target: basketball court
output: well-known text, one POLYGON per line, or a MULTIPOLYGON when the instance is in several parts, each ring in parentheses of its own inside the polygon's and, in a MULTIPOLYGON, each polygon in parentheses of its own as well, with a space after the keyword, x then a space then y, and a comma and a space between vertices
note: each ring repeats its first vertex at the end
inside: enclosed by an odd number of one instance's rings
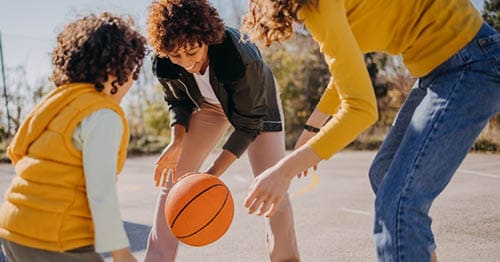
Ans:
MULTIPOLYGON (((374 152, 343 151, 328 161, 321 163, 314 174, 293 181, 290 191, 294 212, 297 237, 303 262, 336 261, 376 261, 372 239, 373 202, 374 197, 368 181, 367 172, 369 164, 374 156, 374 152)), ((443 261, 497 261, 500 257, 500 155, 469 154, 450 184, 435 202, 431 210, 431 215, 434 219, 433 227, 438 248, 438 260, 443 261)), ((235 207, 235 214, 232 225, 226 234, 219 241, 204 247, 191 247, 181 244, 178 252, 177 261, 200 262, 246 262, 267 261, 263 223, 263 219, 254 215, 249 216, 243 206, 243 201, 252 178, 248 161, 245 154, 221 178, 232 191, 235 207)), ((138 260, 142 261, 148 233, 151 225, 158 189, 154 187, 152 176, 155 157, 128 158, 124 171, 118 181, 119 196, 122 215, 131 243, 132 248, 138 260)), ((13 175, 13 168, 9 165, 0 165, 0 201, 13 175)), ((108 255, 105 261, 113 261, 108 255)))

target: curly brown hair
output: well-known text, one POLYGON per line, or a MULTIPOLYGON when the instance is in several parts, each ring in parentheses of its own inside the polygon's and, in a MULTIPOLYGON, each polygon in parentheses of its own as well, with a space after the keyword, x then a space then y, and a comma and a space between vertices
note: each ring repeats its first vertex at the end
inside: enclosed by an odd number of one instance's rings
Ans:
POLYGON ((242 29, 241 31, 247 34, 251 40, 261 42, 268 46, 275 42, 283 41, 291 37, 293 33, 293 22, 300 22, 297 17, 297 13, 302 6, 308 5, 317 6, 318 0, 249 0, 249 9, 242 19, 242 29))
POLYGON ((124 84, 131 75, 136 81, 146 53, 146 40, 134 27, 133 19, 129 17, 123 18, 115 16, 107 11, 99 15, 91 14, 66 25, 57 38, 57 43, 52 53, 53 72, 50 78, 57 86, 77 82, 86 82, 93 83, 98 91, 104 89, 103 85, 108 79, 108 75, 115 76, 119 85, 124 84))
POLYGON ((149 7, 149 14, 147 20, 147 26, 148 40, 155 53, 167 51, 174 52, 187 45, 191 45, 204 43, 208 45, 217 44, 223 42, 225 28, 223 22, 215 8, 210 5, 207 0, 159 0, 154 2, 149 7))

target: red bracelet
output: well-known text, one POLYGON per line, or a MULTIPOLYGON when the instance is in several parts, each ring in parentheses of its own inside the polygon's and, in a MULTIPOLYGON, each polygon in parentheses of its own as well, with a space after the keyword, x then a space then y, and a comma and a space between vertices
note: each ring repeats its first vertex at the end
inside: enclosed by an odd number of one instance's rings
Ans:
POLYGON ((320 130, 320 128, 315 127, 305 124, 304 127, 304 129, 311 132, 318 133, 320 130))

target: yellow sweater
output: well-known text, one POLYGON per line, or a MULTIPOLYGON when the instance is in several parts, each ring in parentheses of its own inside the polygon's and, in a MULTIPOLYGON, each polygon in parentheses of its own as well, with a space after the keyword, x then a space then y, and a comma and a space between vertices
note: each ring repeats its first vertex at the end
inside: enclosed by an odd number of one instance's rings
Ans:
POLYGON ((72 135, 77 125, 86 117, 99 109, 108 108, 118 113, 122 118, 124 129, 118 160, 117 169, 119 174, 125 161, 129 135, 128 124, 123 111, 118 103, 105 95, 96 91, 92 84, 80 83, 59 86, 45 97, 31 112, 21 126, 8 149, 8 153, 15 166, 16 175, 5 195, 5 201, 0 208, 0 237, 30 247, 54 251, 63 251, 94 244, 94 230, 88 202, 86 195, 85 179, 82 164, 82 154, 73 146, 72 135))
POLYGON ((320 111, 333 116, 332 120, 308 143, 316 153, 327 160, 331 155, 340 150, 353 140, 364 130, 377 120, 377 108, 372 86, 364 62, 362 54, 366 52, 378 51, 402 55, 406 66, 414 77, 423 77, 462 48, 475 36, 482 24, 481 16, 468 0, 319 0, 318 7, 306 6, 302 7, 298 15, 319 45, 331 73, 330 82, 318 105, 320 111))

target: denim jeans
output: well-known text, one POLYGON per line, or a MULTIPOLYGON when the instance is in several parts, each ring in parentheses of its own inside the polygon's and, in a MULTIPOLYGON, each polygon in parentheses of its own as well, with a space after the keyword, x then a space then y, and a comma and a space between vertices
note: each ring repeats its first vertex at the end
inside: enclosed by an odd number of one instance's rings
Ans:
POLYGON ((453 56, 424 77, 419 79, 401 108, 396 119, 370 168, 369 174, 372 187, 376 194, 375 207, 374 236, 378 261, 430 261, 431 254, 435 248, 435 244, 431 226, 432 221, 428 214, 433 201, 444 189, 476 139, 490 118, 500 111, 500 34, 484 23, 475 38, 453 56))

